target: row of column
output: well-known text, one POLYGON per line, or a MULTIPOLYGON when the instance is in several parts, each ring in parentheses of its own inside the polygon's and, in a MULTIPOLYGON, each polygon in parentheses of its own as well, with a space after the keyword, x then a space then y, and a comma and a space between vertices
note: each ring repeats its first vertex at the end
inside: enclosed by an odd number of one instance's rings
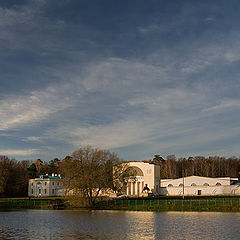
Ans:
POLYGON ((142 191, 144 187, 144 182, 142 181, 137 181, 135 182, 128 182, 127 185, 127 195, 140 195, 138 194, 142 193, 142 191))

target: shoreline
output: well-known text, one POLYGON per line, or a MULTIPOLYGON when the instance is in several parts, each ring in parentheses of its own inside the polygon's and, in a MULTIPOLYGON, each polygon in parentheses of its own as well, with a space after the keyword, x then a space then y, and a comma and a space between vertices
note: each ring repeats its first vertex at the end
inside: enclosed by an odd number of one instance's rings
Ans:
POLYGON ((31 198, 33 199, 25 198, 0 198, 0 209, 6 210, 17 209, 45 209, 60 210, 64 209, 71 210, 111 210, 134 211, 153 211, 157 212, 174 211, 185 211, 208 212, 240 212, 240 197, 211 197, 207 198, 206 197, 202 198, 188 198, 184 199, 174 198, 146 198, 142 199, 138 198, 119 199, 115 199, 98 201, 94 206, 90 207, 75 207, 70 205, 66 199, 60 198, 31 198))

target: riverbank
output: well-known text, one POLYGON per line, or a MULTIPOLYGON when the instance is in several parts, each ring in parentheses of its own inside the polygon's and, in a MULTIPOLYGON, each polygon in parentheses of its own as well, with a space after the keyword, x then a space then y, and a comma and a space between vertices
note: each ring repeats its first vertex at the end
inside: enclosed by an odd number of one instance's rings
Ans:
POLYGON ((154 199, 115 199, 106 201, 101 201, 96 204, 94 209, 109 210, 121 210, 144 211, 210 211, 233 212, 240 212, 240 197, 218 197, 214 198, 200 198, 196 199, 192 198, 183 199, 171 198, 167 198, 163 199, 159 198, 154 199))
MULTIPOLYGON (((184 200, 179 198, 168 198, 150 198, 120 199, 102 200, 97 202, 94 206, 90 208, 83 207, 78 209, 103 210, 117 210, 140 211, 206 211, 233 212, 240 212, 240 197, 219 197, 185 198, 184 200)), ((75 209, 68 202, 66 199, 60 197, 56 198, 0 198, 0 209, 75 209)))
POLYGON ((56 198, 30 198, 24 197, 26 198, 0 198, 0 209, 62 209, 68 207, 65 205, 65 201, 64 199, 60 197, 56 198))

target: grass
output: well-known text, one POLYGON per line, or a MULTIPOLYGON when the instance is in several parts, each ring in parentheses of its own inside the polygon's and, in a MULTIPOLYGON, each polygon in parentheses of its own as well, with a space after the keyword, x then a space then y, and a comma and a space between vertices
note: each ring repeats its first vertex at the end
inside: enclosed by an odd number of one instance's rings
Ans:
POLYGON ((64 201, 62 197, 34 198, 22 197, 18 197, 16 198, 0 198, 0 208, 3 209, 17 209, 21 208, 26 209, 39 209, 37 208, 44 209, 48 209, 57 208, 61 205, 62 206, 64 202, 64 201))
POLYGON ((184 200, 177 198, 162 198, 130 199, 117 199, 106 201, 101 201, 96 204, 95 209, 127 210, 142 211, 231 211, 240 212, 240 197, 231 197, 227 198, 219 197, 214 198, 212 197, 208 198, 204 197, 205 198, 198 198, 196 199, 192 198, 184 199, 184 200))
MULTIPOLYGON (((92 209, 121 210, 146 211, 219 211, 236 212, 240 212, 240 197, 225 197, 221 196, 215 197, 187 197, 183 200, 178 197, 169 197, 147 198, 141 199, 143 198, 115 199, 100 199, 92 209)), ((26 209, 56 209, 70 207, 68 202, 62 197, 49 197, 37 198, 35 197, 30 199, 27 197, 20 198, 0 198, 0 209, 20 209, 18 208, 26 209)))

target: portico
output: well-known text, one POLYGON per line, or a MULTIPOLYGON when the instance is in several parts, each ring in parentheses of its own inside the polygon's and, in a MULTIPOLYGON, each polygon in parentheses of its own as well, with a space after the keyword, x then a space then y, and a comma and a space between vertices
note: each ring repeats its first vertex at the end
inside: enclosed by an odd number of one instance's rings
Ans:
POLYGON ((129 176, 126 179, 126 195, 129 196, 139 196, 137 197, 144 195, 145 189, 147 189, 146 193, 153 193, 158 194, 158 192, 160 181, 160 166, 147 162, 128 162, 129 166, 126 171, 127 171, 129 176))

